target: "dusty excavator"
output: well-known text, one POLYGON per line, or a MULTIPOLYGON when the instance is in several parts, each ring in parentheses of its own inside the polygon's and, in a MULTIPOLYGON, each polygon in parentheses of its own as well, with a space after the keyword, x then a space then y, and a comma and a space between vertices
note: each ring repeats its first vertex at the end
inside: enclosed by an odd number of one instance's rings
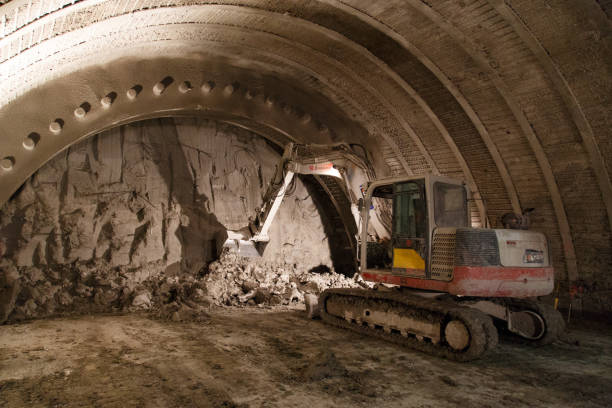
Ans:
POLYGON ((357 200, 355 215, 359 227, 359 273, 364 280, 378 283, 377 290, 339 288, 326 290, 319 296, 316 308, 323 322, 380 338, 431 354, 459 361, 474 360, 495 347, 498 341, 498 327, 534 344, 547 344, 557 339, 564 327, 562 316, 552 306, 539 302, 534 298, 551 294, 554 286, 554 273, 546 237, 542 233, 520 229, 471 228, 468 208, 469 190, 462 181, 431 175, 392 178, 375 180, 366 160, 353 152, 349 146, 341 144, 330 146, 291 145, 287 147, 263 204, 247 230, 229 237, 228 244, 237 248, 244 255, 257 255, 262 249, 260 245, 268 240, 267 232, 294 174, 315 174, 324 177, 336 177, 346 181, 347 194, 355 184, 355 176, 349 182, 347 169, 358 169, 364 182, 360 188, 362 197, 357 200))

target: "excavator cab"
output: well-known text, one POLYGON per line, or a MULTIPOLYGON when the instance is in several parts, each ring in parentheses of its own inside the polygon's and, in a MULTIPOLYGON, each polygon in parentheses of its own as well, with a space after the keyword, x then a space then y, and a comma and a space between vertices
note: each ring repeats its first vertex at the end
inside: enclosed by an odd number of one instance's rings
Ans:
POLYGON ((431 243, 434 232, 440 228, 463 228, 468 226, 468 191, 462 182, 442 177, 429 175, 420 177, 388 179, 371 183, 367 189, 361 215, 364 227, 362 231, 362 242, 370 242, 369 249, 376 248, 372 243, 373 235, 378 235, 378 241, 383 245, 387 245, 387 262, 372 262, 367 260, 369 255, 377 256, 381 251, 368 251, 367 243, 362 249, 360 265, 377 266, 378 273, 385 273, 397 276, 412 276, 422 278, 431 278, 431 243), (378 219, 372 223, 379 228, 370 227, 373 216, 378 219), (390 237, 385 237, 385 229, 390 233, 390 237), (376 208, 381 215, 371 212, 376 208), (384 229, 378 226, 382 224, 384 229))
POLYGON ((419 276, 424 276, 428 257, 427 248, 426 232, 428 228, 427 211, 425 196, 425 190, 423 180, 412 180, 393 185, 393 199, 392 236, 391 242, 392 246, 392 269, 394 273, 404 273, 419 276))
POLYGON ((362 277, 366 280, 393 284, 405 287, 462 296, 495 297, 530 297, 548 295, 553 289, 554 271, 550 261, 546 237, 542 233, 522 230, 504 230, 473 228, 469 225, 468 190, 462 181, 432 175, 418 177, 396 178, 371 182, 366 190, 361 214, 362 220, 360 265, 362 277), (372 262, 369 257, 376 258, 381 252, 386 254, 386 262, 372 262), (386 251, 371 250, 381 245, 386 245, 386 251), (379 244, 371 245, 375 235, 379 244))

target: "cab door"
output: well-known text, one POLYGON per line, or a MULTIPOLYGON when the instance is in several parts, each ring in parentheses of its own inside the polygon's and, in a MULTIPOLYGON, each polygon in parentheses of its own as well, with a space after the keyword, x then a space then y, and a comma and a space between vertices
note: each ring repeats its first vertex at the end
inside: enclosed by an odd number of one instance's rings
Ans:
POLYGON ((393 260, 392 271, 394 275, 404 275, 425 278, 427 269, 428 246, 427 233, 428 229, 427 204, 425 193, 425 180, 412 180, 394 184, 393 201, 393 219, 392 232, 393 260))

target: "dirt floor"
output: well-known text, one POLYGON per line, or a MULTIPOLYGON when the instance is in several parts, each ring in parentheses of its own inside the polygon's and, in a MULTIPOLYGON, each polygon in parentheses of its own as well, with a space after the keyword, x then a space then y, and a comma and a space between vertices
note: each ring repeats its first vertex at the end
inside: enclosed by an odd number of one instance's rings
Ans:
POLYGON ((304 311, 286 308, 229 308, 214 310, 203 323, 180 323, 160 321, 139 314, 63 318, 0 326, 0 407, 355 407, 438 407, 442 406, 485 407, 607 407, 612 405, 612 326, 572 328, 570 340, 539 349, 503 340, 497 350, 484 359, 469 363, 457 363, 438 359, 325 325, 319 320, 307 320, 304 311))

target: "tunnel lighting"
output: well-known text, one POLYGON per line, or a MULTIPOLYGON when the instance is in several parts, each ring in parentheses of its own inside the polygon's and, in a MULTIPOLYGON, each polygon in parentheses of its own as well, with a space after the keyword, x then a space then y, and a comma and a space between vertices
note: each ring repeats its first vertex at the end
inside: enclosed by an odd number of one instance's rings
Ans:
POLYGON ((138 93, 133 87, 126 92, 127 97, 131 100, 135 100, 138 95, 138 93))
POLYGON ((161 82, 159 82, 155 84, 153 88, 153 93, 158 96, 162 94, 165 89, 165 85, 161 82))
POLYGON ((36 145, 36 141, 30 136, 29 136, 25 138, 22 143, 23 147, 27 150, 32 150, 34 149, 36 145))
POLYGON ((210 81, 203 83, 201 87, 201 91, 205 94, 207 94, 211 92, 215 85, 214 82, 210 81))
POLYGON ((224 89, 224 94, 225 96, 229 96, 233 94, 235 90, 235 88, 232 84, 228 84, 224 89))
POLYGON ((180 84, 178 88, 179 92, 184 94, 185 93, 189 92, 192 88, 190 84, 189 83, 185 81, 180 84))

